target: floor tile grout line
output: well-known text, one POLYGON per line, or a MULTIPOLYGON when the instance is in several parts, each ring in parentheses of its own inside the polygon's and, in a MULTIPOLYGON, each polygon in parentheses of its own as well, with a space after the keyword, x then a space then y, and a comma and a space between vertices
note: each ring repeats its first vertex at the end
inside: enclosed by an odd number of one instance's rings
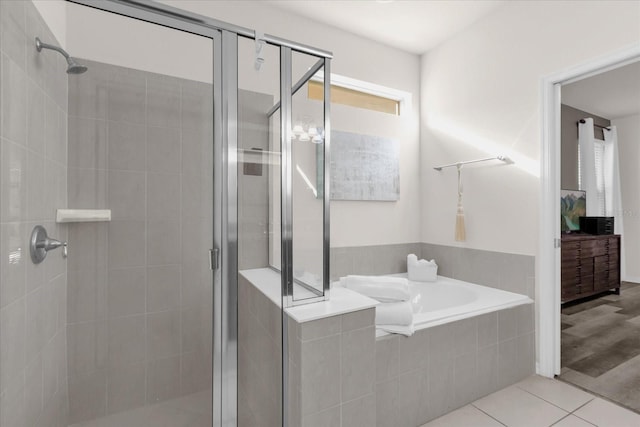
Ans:
MULTIPOLYGON (((514 384, 515 387, 531 395, 532 396, 537 398, 545 402, 550 404, 555 407, 567 413, 567 414, 571 414, 572 412, 573 411, 568 411, 552 402, 525 389, 524 389, 517 384, 514 384)), ((589 401, 593 400, 593 398, 589 400, 589 401)))
POLYGON ((476 407, 475 402, 471 402, 473 403, 469 404, 478 410, 492 419, 493 419, 500 424, 506 427, 510 427, 506 424, 505 424, 498 419, 494 417, 477 406, 476 407))
POLYGON ((571 416, 577 417, 578 418, 583 421, 587 422, 589 424, 595 426, 593 427, 598 427, 597 425, 590 422, 582 418, 578 417, 572 413, 568 413, 567 415, 563 417, 559 420, 552 424, 551 425, 550 427, 556 426, 559 423, 565 419, 571 416))

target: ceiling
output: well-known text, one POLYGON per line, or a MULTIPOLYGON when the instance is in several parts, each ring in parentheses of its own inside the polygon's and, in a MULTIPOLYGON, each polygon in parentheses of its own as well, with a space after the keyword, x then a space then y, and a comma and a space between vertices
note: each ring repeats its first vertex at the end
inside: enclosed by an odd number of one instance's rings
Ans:
POLYGON ((507 1, 471 0, 417 0, 411 1, 369 0, 365 1, 359 0, 301 0, 295 1, 269 0, 268 3, 287 11, 306 17, 411 53, 422 54, 469 26, 507 1))
POLYGON ((640 61, 569 84, 562 86, 561 91, 562 103, 607 119, 613 119, 636 114, 640 114, 640 61))

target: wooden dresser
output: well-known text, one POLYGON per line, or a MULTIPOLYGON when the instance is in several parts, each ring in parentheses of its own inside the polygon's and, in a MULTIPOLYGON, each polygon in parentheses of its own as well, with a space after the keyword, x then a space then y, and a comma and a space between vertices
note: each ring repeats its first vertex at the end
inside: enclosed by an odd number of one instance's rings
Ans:
POLYGON ((562 236, 561 242, 561 301, 564 303, 614 289, 619 295, 620 289, 620 235, 603 235, 571 234, 562 236))

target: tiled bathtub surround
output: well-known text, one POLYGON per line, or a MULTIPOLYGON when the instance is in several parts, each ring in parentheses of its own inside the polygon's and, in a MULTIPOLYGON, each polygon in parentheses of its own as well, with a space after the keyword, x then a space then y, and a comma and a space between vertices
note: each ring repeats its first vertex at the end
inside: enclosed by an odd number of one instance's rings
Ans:
POLYGON ((427 422, 490 393, 508 386, 534 373, 535 367, 533 305, 528 304, 421 330, 411 337, 391 335, 376 340, 376 426, 412 427, 427 422))
POLYGON ((67 426, 66 323, 67 264, 59 250, 50 253, 44 262, 38 265, 32 264, 27 243, 34 225, 44 225, 52 237, 67 240, 67 227, 54 224, 56 206, 66 206, 67 84, 66 63, 61 55, 49 52, 38 54, 33 42, 36 36, 56 45, 56 40, 31 1, 0 1, 0 259, 0 423, 3 427, 44 425, 58 427, 67 426))
MULTIPOLYGON (((534 372, 534 316, 532 303, 417 331, 412 337, 389 335, 376 339, 373 308, 301 323, 287 316, 288 354, 287 388, 288 396, 286 416, 291 426, 322 426, 369 427, 373 426, 414 427, 523 379, 534 372)), ((241 401, 245 403, 239 410, 246 426, 253 425, 259 413, 272 417, 279 415, 280 375, 280 307, 243 278, 239 290, 240 314, 239 370, 241 374, 240 391, 241 401), (264 390, 273 390, 270 400, 264 399, 264 390)))
POLYGON ((406 272, 406 255, 413 253, 424 259, 435 259, 438 265, 438 274, 448 277, 526 295, 533 299, 535 291, 535 257, 530 256, 424 243, 407 243, 401 244, 331 248, 331 279, 335 280, 340 277, 351 274, 379 275, 406 272))
POLYGON ((90 71, 69 82, 69 208, 110 208, 113 220, 108 223, 79 223, 69 225, 69 280, 67 325, 69 365, 70 424, 88 420, 211 388, 212 281, 206 255, 211 243, 212 191, 212 86, 206 84, 84 60, 90 71))

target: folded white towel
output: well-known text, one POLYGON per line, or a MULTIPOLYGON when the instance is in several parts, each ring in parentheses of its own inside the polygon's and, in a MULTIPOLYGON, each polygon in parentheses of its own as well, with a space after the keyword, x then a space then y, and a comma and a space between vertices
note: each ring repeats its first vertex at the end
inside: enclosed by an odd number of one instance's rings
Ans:
POLYGON ((411 254, 407 256, 407 263, 408 279, 414 281, 429 282, 433 282, 437 280, 437 269, 438 267, 434 260, 428 261, 423 259, 419 260, 415 254, 411 254))
POLYGON ((412 324, 407 326, 401 325, 376 325, 376 328, 382 330, 386 332, 404 335, 409 336, 413 335, 415 331, 414 325, 412 324))
POLYGON ((350 275, 340 279, 341 284, 345 287, 382 302, 389 302, 408 301, 411 296, 409 291, 409 287, 407 279, 401 278, 382 276, 364 276, 350 275))
POLYGON ((413 324, 413 314, 412 305, 408 300, 403 302, 389 303, 382 303, 376 306, 375 321, 376 325, 400 325, 407 326, 413 324))

